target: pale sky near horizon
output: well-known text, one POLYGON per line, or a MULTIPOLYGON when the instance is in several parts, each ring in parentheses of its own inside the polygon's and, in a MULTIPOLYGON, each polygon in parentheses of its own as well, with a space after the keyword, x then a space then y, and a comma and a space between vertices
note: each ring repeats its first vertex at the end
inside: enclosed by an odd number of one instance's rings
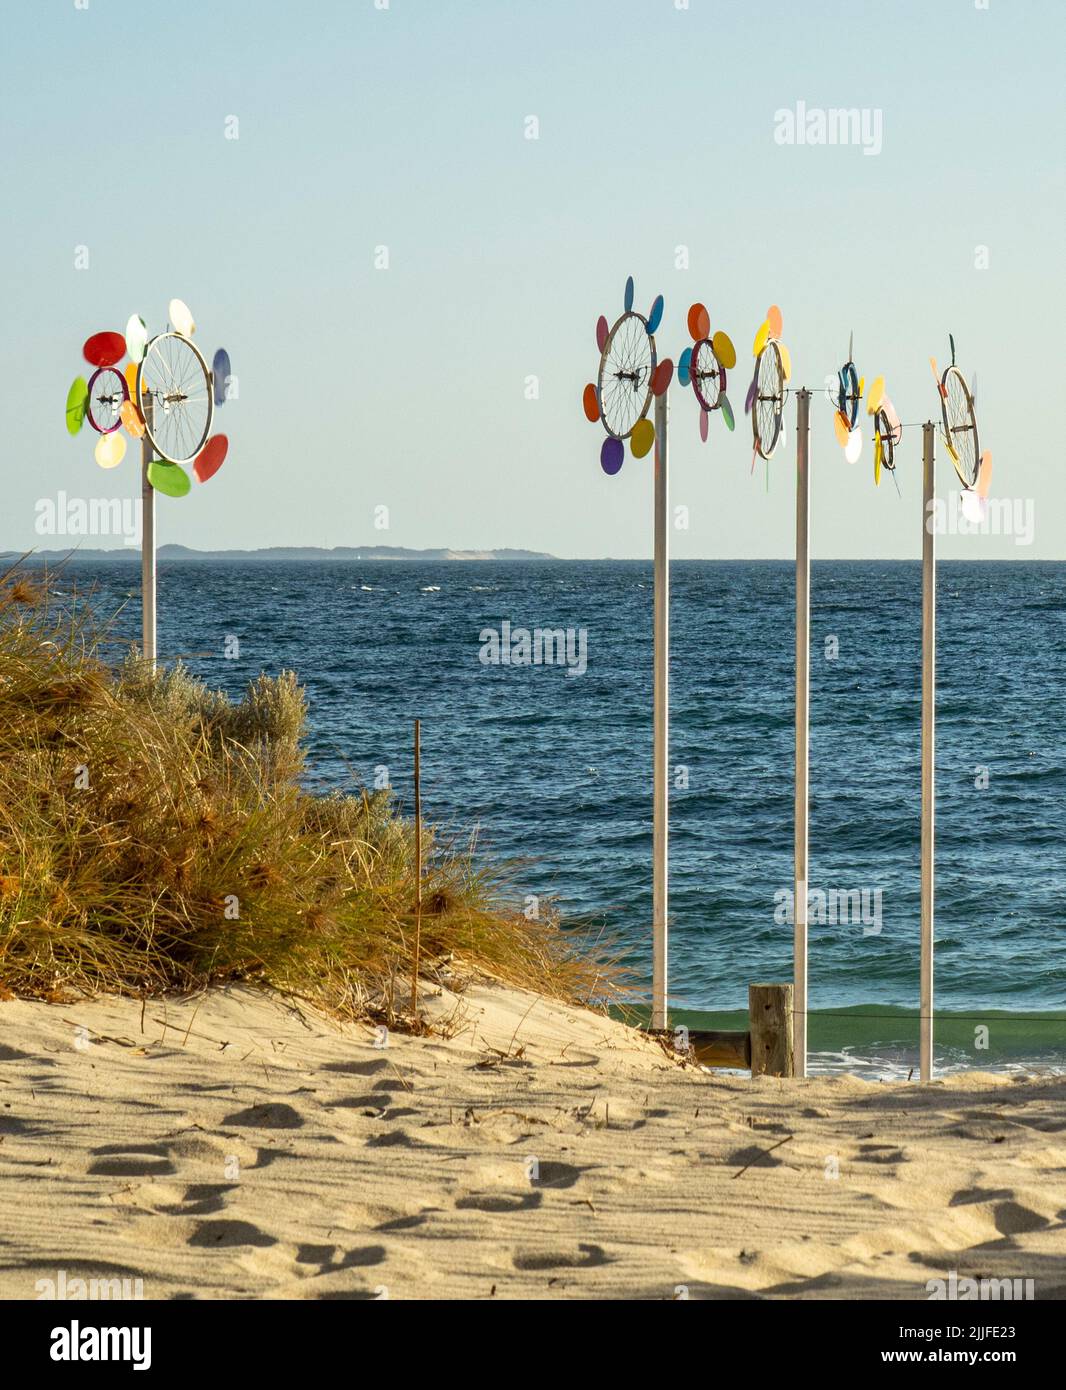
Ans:
MULTIPOLYGON (((172 295, 191 304, 201 348, 228 347, 241 392, 215 421, 230 437, 230 456, 218 476, 183 500, 159 499, 158 539, 205 549, 285 544, 524 547, 570 558, 651 554, 651 461, 629 457, 615 479, 599 470, 600 429, 583 418, 580 393, 596 371, 595 319, 620 314, 625 276, 635 275, 638 308, 667 296, 659 353, 677 358, 690 302, 701 299, 737 344, 734 435, 712 418, 709 444, 700 444, 692 392, 671 389, 671 489, 691 524, 671 537, 677 558, 789 557, 794 535, 794 404, 788 404, 789 449, 750 475, 751 430, 742 412, 753 336, 770 302, 781 304, 796 383, 820 387, 855 333, 856 360, 868 379, 882 372, 905 423, 934 417, 939 409, 927 357, 946 361, 951 330, 963 369, 977 371, 981 442, 994 453, 993 495, 1032 507, 1033 545, 1005 536, 943 538, 943 558, 1066 558, 1066 506, 1061 475, 1064 176, 1066 8, 1059 0, 886 0, 884 4, 774 0, 559 0, 310 0, 191 0, 164 8, 126 0, 51 0, 7 12, 0 72, 8 214, 1 224, 7 421, 0 550, 63 545, 34 531, 40 498, 131 496, 139 487, 134 450, 110 473, 95 467, 91 431, 68 437, 62 407, 91 331, 122 328, 135 310, 158 332, 172 295), (798 105, 880 112, 882 149, 776 144, 775 113, 798 105), (389 508, 389 530, 374 529, 375 507, 389 508)), ((819 394, 812 403, 813 556, 912 558, 920 554, 920 429, 907 428, 899 453, 899 487, 873 488, 870 448, 849 468, 833 440, 831 408, 819 394)), ((942 493, 957 486, 943 451, 937 469, 942 493)))

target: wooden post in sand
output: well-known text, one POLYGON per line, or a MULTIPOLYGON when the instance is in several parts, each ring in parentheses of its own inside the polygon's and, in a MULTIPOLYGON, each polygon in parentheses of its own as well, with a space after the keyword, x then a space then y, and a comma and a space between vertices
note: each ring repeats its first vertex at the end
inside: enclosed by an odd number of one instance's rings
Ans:
POLYGON ((411 1013, 416 1016, 417 1008, 422 898, 421 810, 420 791, 420 720, 416 719, 414 725, 414 790, 415 812, 415 863, 416 885, 415 926, 415 938, 411 986, 411 1013))
POLYGON ((751 1043, 751 1071, 753 1076, 762 1074, 789 1078, 795 1075, 793 1041, 793 984, 749 984, 749 1024, 751 1043))

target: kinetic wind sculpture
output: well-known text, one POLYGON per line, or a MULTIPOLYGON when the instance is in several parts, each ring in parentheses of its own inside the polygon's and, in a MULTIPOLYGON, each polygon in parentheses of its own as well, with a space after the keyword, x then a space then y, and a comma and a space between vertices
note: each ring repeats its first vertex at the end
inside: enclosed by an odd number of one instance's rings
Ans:
POLYGON ((975 411, 976 381, 972 392, 957 364, 954 337, 949 334, 951 362, 942 375, 938 374, 936 359, 931 356, 930 363, 941 396, 942 437, 964 490, 962 500, 964 514, 971 521, 980 520, 990 488, 992 464, 990 452, 981 453, 975 411))
POLYGON ((867 400, 867 414, 873 418, 874 474, 875 486, 880 484, 882 469, 891 473, 898 491, 898 482, 895 477, 895 450, 902 437, 902 425, 891 399, 886 395, 884 377, 879 375, 872 384, 867 400))
POLYGON ((837 373, 837 388, 829 397, 835 408, 834 429, 836 440, 843 450, 847 462, 855 463, 861 455, 862 434, 857 422, 859 409, 864 391, 865 380, 858 375, 854 360, 853 335, 849 335, 848 357, 837 373))
POLYGON ((753 347, 755 363, 754 374, 745 399, 745 413, 752 416, 753 438, 752 472, 758 457, 769 460, 778 445, 787 443, 783 412, 786 382, 791 378, 791 361, 789 351, 781 340, 782 316, 779 308, 772 304, 756 336, 753 347))
POLYGON ((647 318, 633 310, 634 284, 630 276, 625 285, 623 313, 610 328, 602 315, 595 329, 600 358, 597 380, 584 388, 583 408, 589 422, 601 422, 607 436, 601 448, 600 463, 605 474, 617 475, 624 461, 624 440, 629 437, 632 456, 642 458, 655 446, 654 506, 653 693, 653 964, 651 1028, 664 1029, 667 1024, 667 989, 668 641, 669 580, 668 557, 668 391, 674 368, 669 358, 658 361, 654 334, 661 323, 664 307, 663 295, 656 296, 647 318), (646 417, 654 400, 655 422, 646 417))
POLYGON ((94 455, 101 468, 113 468, 122 462, 127 448, 121 429, 142 443, 142 645, 145 658, 156 659, 154 498, 157 491, 174 498, 188 494, 192 484, 182 465, 190 464, 200 484, 209 480, 222 466, 229 446, 226 434, 210 435, 215 407, 224 404, 231 368, 227 352, 219 348, 210 369, 192 339, 196 327, 188 307, 178 299, 170 300, 168 329, 150 338, 143 318, 131 315, 124 334, 102 331, 91 336, 82 347, 85 359, 95 370, 87 382, 79 375, 68 392, 66 412, 67 431, 76 436, 86 419, 99 435, 94 455), (124 371, 118 367, 124 357, 129 359, 124 371))
MULTIPOLYGON (((935 426, 929 421, 923 427, 923 523, 921 767, 920 1076, 923 1081, 931 1080, 933 1067, 935 799, 936 560, 935 539, 937 526, 935 472, 935 426)), ((955 362, 955 340, 949 335, 952 361, 941 376, 934 357, 929 359, 940 397, 944 442, 963 487, 962 506, 970 520, 979 520, 986 507, 991 480, 991 453, 980 453, 974 395, 955 362)))
POLYGON ((733 410, 726 392, 727 372, 736 366, 736 351, 730 338, 721 329, 711 336, 709 313, 703 304, 695 303, 690 307, 687 318, 688 332, 694 344, 685 348, 679 356, 677 367, 678 382, 684 387, 691 385, 700 409, 699 423, 700 437, 704 443, 708 439, 710 414, 719 409, 727 429, 732 432, 735 424, 733 410))
POLYGON ((586 416, 591 423, 602 422, 607 435, 601 448, 601 468, 609 475, 618 474, 624 461, 624 442, 628 437, 633 457, 644 458, 650 451, 656 439, 656 426, 646 417, 653 400, 664 396, 672 379, 673 367, 669 359, 658 362, 654 335, 661 322, 664 306, 663 295, 656 296, 647 318, 633 309, 634 279, 629 276, 625 288, 623 313, 610 328, 604 315, 599 318, 596 329, 596 342, 601 354, 597 380, 584 388, 583 404, 586 416))
MULTIPOLYGON (((658 361, 654 336, 664 314, 662 295, 655 300, 647 319, 633 310, 633 278, 626 283, 624 311, 611 328, 602 316, 595 331, 600 360, 597 380, 585 387, 583 405, 588 420, 602 423, 606 434, 599 459, 604 472, 615 476, 623 465, 627 437, 634 457, 644 458, 655 445, 655 519, 653 936, 652 1028, 666 1028, 667 942, 668 530, 667 422, 672 363, 658 361), (655 423, 646 417, 654 401, 655 423)), ((797 390, 795 791, 794 796, 794 1052, 796 1075, 807 1075, 807 915, 809 748, 809 499, 810 390, 797 390)), ((932 1075, 935 649, 935 426, 928 422, 923 429, 923 576, 920 1052, 922 1080, 932 1075)), ((845 361, 827 395, 834 408, 834 433, 848 463, 857 462, 863 445, 858 412, 864 396, 873 426, 873 473, 877 485, 884 470, 894 474, 903 425, 879 375, 868 391, 855 365, 852 334, 845 361)), ((942 376, 930 358, 941 402, 942 436, 963 487, 963 510, 970 519, 979 519, 986 508, 991 479, 991 454, 980 452, 974 394, 957 366, 951 338, 952 361, 942 376)), ((778 306, 771 306, 753 344, 754 371, 743 409, 752 417, 753 445, 752 470, 758 457, 768 460, 787 439, 783 411, 792 369, 778 306)), ((710 415, 719 409, 729 430, 735 425, 725 383, 737 360, 733 345, 722 331, 712 334, 707 308, 697 302, 688 311, 691 344, 678 356, 678 382, 691 387, 699 405, 701 439, 707 441, 710 415)), ((103 416, 121 394, 121 385, 107 377, 97 387, 93 411, 103 416)))

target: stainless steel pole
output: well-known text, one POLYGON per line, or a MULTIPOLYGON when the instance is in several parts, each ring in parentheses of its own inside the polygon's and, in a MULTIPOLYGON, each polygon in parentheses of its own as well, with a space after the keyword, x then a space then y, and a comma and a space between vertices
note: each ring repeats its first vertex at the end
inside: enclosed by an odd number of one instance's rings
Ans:
MULTIPOLYGON (((155 665, 157 657, 156 612, 155 490, 149 481, 147 469, 153 458, 153 449, 147 431, 142 439, 142 612, 142 655, 155 665)), ((151 395, 145 394, 142 399, 142 412, 147 425, 151 428, 154 418, 154 405, 151 395)))
POLYGON ((809 628, 810 606, 809 507, 810 499, 809 456, 810 431, 809 426, 810 392, 801 388, 797 393, 797 468, 795 588, 796 617, 795 634, 795 772, 794 801, 794 1017, 793 1030, 795 1075, 803 1078, 807 1073, 808 951, 808 905, 809 701, 809 628))
POLYGON ((933 968, 935 820, 935 646, 936 642, 935 473, 935 426, 927 422, 923 427, 923 492, 921 758, 920 1025, 920 1080, 931 1081, 933 1066, 933 968))
POLYGON ((655 399, 654 560, 653 641, 653 966, 651 1023, 652 1029, 665 1029, 667 1024, 668 956, 668 802, 669 634, 668 391, 655 399))

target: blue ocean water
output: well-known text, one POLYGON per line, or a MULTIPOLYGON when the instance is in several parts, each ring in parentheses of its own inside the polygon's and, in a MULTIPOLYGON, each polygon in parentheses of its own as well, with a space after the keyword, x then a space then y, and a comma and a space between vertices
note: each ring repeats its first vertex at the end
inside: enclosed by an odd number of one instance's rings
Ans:
MULTIPOLYGON (((562 910, 622 940, 639 975, 650 970, 652 566, 639 562, 181 562, 159 565, 159 650, 164 660, 183 653, 195 674, 234 694, 260 670, 294 669, 308 690, 314 774, 330 786, 369 785, 384 767, 402 804, 410 801, 412 720, 422 719, 424 806, 456 836, 476 825, 484 856, 520 860, 515 891, 555 897, 562 910), (560 665, 488 665, 479 659, 482 631, 518 627, 585 630, 588 670, 575 676, 560 665), (230 635, 240 638, 240 660, 222 656, 230 635)), ((941 563, 938 592, 936 1007, 950 1061, 985 1066, 1019 1057, 1066 1061, 1066 565, 941 563), (988 1024, 987 1048, 973 1039, 988 1024)), ((793 566, 785 562, 675 562, 671 573, 671 997, 683 1019, 744 1009, 749 981, 790 979, 792 927, 774 906, 792 878, 793 678, 793 566)), ((877 922, 812 923, 810 930, 811 1041, 829 1055, 878 1045, 912 1055, 918 990, 920 569, 910 562, 817 562, 812 566, 810 883, 813 890, 865 890, 868 918, 879 900, 877 922)), ((66 576, 96 586, 98 611, 114 613, 120 635, 139 633, 139 568, 130 563, 76 564, 66 576)))

